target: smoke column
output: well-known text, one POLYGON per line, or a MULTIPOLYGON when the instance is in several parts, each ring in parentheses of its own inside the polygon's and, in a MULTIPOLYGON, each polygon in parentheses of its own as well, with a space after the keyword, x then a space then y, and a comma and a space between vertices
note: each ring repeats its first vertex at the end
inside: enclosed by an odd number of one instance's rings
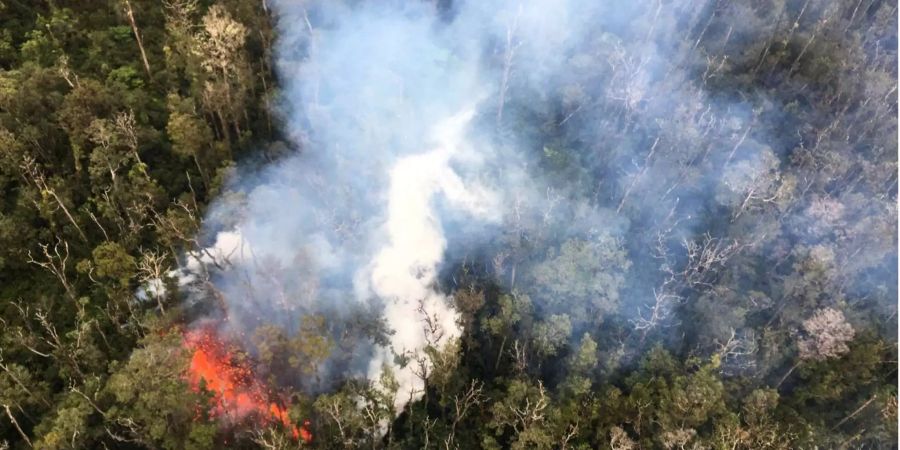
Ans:
MULTIPOLYGON (((368 378, 377 382, 386 367, 401 385, 395 407, 419 396, 430 362, 421 356, 426 347, 440 348, 462 333, 439 275, 451 252, 493 244, 510 236, 553 255, 570 237, 584 242, 569 249, 587 249, 612 260, 590 263, 611 273, 591 278, 584 314, 573 312, 569 295, 582 295, 582 287, 528 292, 543 314, 566 313, 583 323, 600 324, 604 314, 634 315, 652 306, 660 279, 657 230, 672 248, 701 239, 712 219, 747 205, 754 192, 782 196, 779 170, 785 155, 799 144, 787 138, 767 136, 764 129, 778 129, 779 102, 754 91, 715 95, 705 92, 709 74, 727 64, 722 56, 732 37, 769 32, 742 19, 740 4, 714 11, 707 2, 592 2, 587 0, 467 2, 309 2, 278 0, 271 3, 280 30, 275 57, 280 78, 279 108, 286 132, 297 151, 259 171, 236 177, 206 216, 207 239, 214 244, 188 265, 196 271, 215 265, 227 268, 210 276, 225 302, 230 326, 250 331, 261 325, 276 325, 293 334, 301 317, 313 314, 327 317, 332 335, 356 344, 341 346, 321 369, 322 379, 368 378), (565 144, 571 147, 568 184, 550 184, 540 166, 552 165, 565 144), (386 334, 362 332, 352 326, 355 316, 382 317, 386 334), (561 113, 555 123, 535 123, 534 117, 548 117, 554 107, 561 113), (719 15, 731 26, 708 26, 719 15), (626 251, 633 264, 614 262, 626 251), (704 50, 703 39, 718 43, 713 50, 704 50), (753 110, 769 110, 761 120, 753 110), (619 237, 632 247, 619 249, 619 237)), ((507 289, 529 289, 513 263, 499 266, 497 278, 507 289)), ((547 267, 530 272, 557 284, 568 283, 547 267)), ((746 243, 744 252, 764 252, 763 246, 746 243)), ((801 243, 807 236, 800 231, 790 240, 801 243)))
MULTIPOLYGON (((217 232, 215 243, 198 260, 229 267, 211 278, 227 304, 230 325, 245 331, 263 324, 276 324, 291 332, 304 314, 321 314, 338 323, 356 309, 381 314, 388 332, 386 343, 359 342, 362 349, 337 371, 339 377, 364 376, 377 382, 388 367, 400 385, 395 407, 419 396, 430 362, 420 357, 426 345, 439 349, 461 333, 449 298, 441 293, 437 275, 449 243, 461 245, 491 238, 485 231, 511 213, 508 205, 546 217, 558 202, 530 169, 524 152, 530 132, 512 133, 503 124, 515 120, 503 106, 508 90, 557 92, 563 83, 568 59, 576 55, 591 25, 617 24, 624 5, 610 5, 606 10, 582 1, 462 2, 446 10, 420 2, 342 3, 279 0, 273 4, 280 31, 276 60, 283 87, 280 108, 288 133, 300 150, 255 175, 235 178, 229 190, 240 193, 217 201, 206 219, 209 232, 217 232)), ((656 47, 648 45, 647 69, 628 83, 629 101, 639 102, 641 78, 655 72, 656 47)), ((593 214, 568 224, 573 229, 612 226, 593 214)), ((578 209, 569 199, 561 208, 578 209)))
POLYGON ((291 332, 304 314, 321 314, 336 322, 353 310, 371 310, 381 314, 388 329, 387 341, 380 344, 360 342, 364 357, 348 356, 351 373, 339 373, 339 377, 366 376, 377 382, 388 368, 398 383, 397 410, 423 390, 422 370, 428 371, 430 364, 421 352, 427 345, 439 349, 460 334, 455 313, 438 285, 437 275, 448 241, 441 214, 458 214, 473 223, 496 223, 499 219, 499 200, 490 187, 477 179, 489 150, 476 147, 469 137, 471 122, 483 95, 477 69, 462 42, 447 46, 449 35, 440 32, 436 11, 428 5, 350 6, 326 3, 309 8, 298 2, 277 2, 281 34, 278 63, 284 86, 282 111, 288 132, 301 150, 255 175, 235 178, 229 189, 242 194, 217 201, 207 218, 208 230, 215 233, 215 243, 187 264, 196 273, 201 267, 224 266, 210 278, 227 305, 229 325, 244 332, 262 324, 276 324, 291 332))
MULTIPOLYGON (((456 315, 448 306, 448 299, 435 290, 437 266, 443 258, 446 245, 439 219, 431 205, 434 196, 440 194, 453 204, 479 218, 489 218, 492 205, 486 203, 490 199, 483 193, 471 192, 448 164, 453 156, 460 151, 463 140, 463 131, 474 113, 468 109, 450 118, 435 128, 436 148, 425 153, 407 156, 399 160, 390 171, 389 182, 386 229, 389 243, 377 252, 369 269, 373 292, 386 302, 384 315, 394 332, 390 340, 393 352, 417 356, 426 345, 440 347, 460 334, 456 322, 456 315)), ((395 368, 403 395, 420 391, 425 386, 411 369, 395 368)), ((371 364, 369 375, 377 376, 382 367, 392 365, 393 354, 382 348, 371 364)), ((405 402, 407 398, 401 396, 397 402, 405 402)))

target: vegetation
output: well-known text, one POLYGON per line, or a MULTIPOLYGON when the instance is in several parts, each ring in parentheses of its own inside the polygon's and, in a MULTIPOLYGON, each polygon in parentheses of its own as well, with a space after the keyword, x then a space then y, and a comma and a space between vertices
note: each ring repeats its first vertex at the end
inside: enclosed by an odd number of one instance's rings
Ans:
POLYGON ((538 134, 530 151, 555 196, 592 200, 570 210, 537 210, 504 220, 503 238, 471 250, 448 271, 463 335, 442 349, 427 349, 431 367, 423 397, 395 412, 396 387, 388 372, 380 385, 361 379, 332 380, 327 389, 310 389, 285 373, 321 378, 328 354, 348 351, 340 336, 384 333, 378 317, 352 317, 356 330, 337 327, 318 314, 308 316, 291 332, 267 323, 248 331, 248 350, 240 352, 290 404, 290 422, 312 432, 312 439, 299 439, 280 422, 226 421, 207 407, 214 391, 191 385, 186 374, 191 359, 181 334, 196 320, 222 309, 215 296, 189 302, 173 271, 206 246, 204 217, 212 200, 241 201, 227 182, 239 167, 253 167, 291 151, 275 106, 278 94, 272 56, 276 20, 265 0, 0 0, 0 449, 424 448, 703 449, 896 448, 897 436, 897 4, 879 0, 710 2, 670 45, 696 57, 683 59, 689 78, 659 77, 629 84, 646 29, 596 35, 586 62, 573 57, 571 76, 550 92, 536 92, 513 76, 498 95, 500 111, 485 120, 511 134, 538 134), (566 228, 572 218, 595 214, 612 224, 607 231, 566 228), (723 111, 714 105, 741 97, 745 111, 723 111), (584 86, 610 86, 600 98, 584 86))

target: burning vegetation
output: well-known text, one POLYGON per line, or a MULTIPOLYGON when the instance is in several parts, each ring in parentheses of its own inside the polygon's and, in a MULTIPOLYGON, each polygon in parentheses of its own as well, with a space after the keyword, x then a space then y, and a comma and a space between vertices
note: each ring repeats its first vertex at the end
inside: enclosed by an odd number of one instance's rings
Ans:
POLYGON ((299 427, 291 421, 287 410, 277 398, 277 394, 268 389, 254 374, 252 363, 245 357, 236 346, 219 338, 214 330, 207 328, 202 328, 185 333, 184 344, 192 353, 188 373, 188 379, 193 389, 200 390, 204 389, 212 394, 210 415, 232 422, 253 421, 265 425, 279 423, 290 430, 294 439, 301 439, 307 443, 312 442, 312 433, 307 429, 308 421, 299 427))

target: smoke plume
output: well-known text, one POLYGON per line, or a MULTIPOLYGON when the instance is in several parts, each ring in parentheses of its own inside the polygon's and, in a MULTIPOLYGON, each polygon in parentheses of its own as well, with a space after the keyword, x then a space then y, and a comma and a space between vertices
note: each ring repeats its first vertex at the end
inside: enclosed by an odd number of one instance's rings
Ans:
MULTIPOLYGON (((250 332, 261 325, 275 325, 296 334, 300 317, 317 314, 328 318, 328 331, 337 343, 331 358, 318 369, 324 380, 362 376, 378 381, 387 368, 400 384, 396 408, 421 394, 430 364, 422 351, 441 348, 462 333, 441 273, 454 258, 468 251, 486 256, 499 285, 529 294, 541 314, 570 314, 569 335, 614 313, 625 314, 645 336, 665 321, 684 291, 725 269, 718 262, 741 255, 760 255, 810 238, 806 231, 782 237, 740 220, 794 194, 795 178, 782 176, 785 154, 798 143, 764 131, 780 125, 781 105, 760 92, 709 91, 727 70, 736 37, 769 32, 767 27, 740 19, 742 6, 712 7, 705 2, 653 2, 550 0, 479 2, 316 2, 280 0, 271 3, 280 30, 275 55, 281 86, 279 111, 295 151, 261 170, 236 177, 206 217, 209 248, 190 262, 195 273, 217 265, 210 278, 227 306, 229 326, 250 332), (765 243, 725 239, 732 227, 747 227, 765 243), (359 327, 357 317, 381 316, 385 329, 359 327), (713 252, 711 262, 690 259, 713 252)), ((813 18, 828 12, 825 7, 807 12, 813 18)), ((802 213, 784 211, 785 222, 802 213)))

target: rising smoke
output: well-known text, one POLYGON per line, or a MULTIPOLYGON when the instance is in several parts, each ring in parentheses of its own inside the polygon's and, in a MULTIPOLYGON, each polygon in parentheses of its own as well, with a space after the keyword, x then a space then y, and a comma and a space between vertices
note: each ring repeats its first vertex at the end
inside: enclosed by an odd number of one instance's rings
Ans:
MULTIPOLYGON (((638 315, 660 285, 658 255, 649 255, 657 234, 630 239, 629 248, 621 248, 618 238, 628 232, 639 235, 650 226, 668 231, 664 239, 693 243, 709 223, 704 217, 757 206, 746 199, 778 198, 778 159, 786 149, 754 129, 753 108, 771 103, 759 94, 715 95, 684 79, 698 78, 715 54, 700 54, 700 38, 722 38, 726 30, 703 28, 710 11, 706 3, 552 0, 442 3, 408 2, 315 2, 280 0, 271 3, 278 22, 277 66, 282 87, 280 112, 296 152, 254 174, 232 180, 228 190, 238 193, 215 202, 208 216, 208 233, 214 244, 188 265, 194 271, 221 265, 210 277, 227 306, 230 327, 250 331, 263 324, 275 324, 294 334, 300 317, 316 313, 329 317, 332 336, 354 337, 321 371, 345 377, 364 376, 377 381, 388 368, 401 385, 395 407, 422 394, 422 366, 414 363, 426 347, 441 348, 462 333, 440 274, 454 253, 516 240, 532 247, 551 247, 549 261, 567 262, 565 250, 596 251, 602 266, 627 250, 635 263, 625 284, 624 272, 597 278, 605 303, 587 310, 587 315, 618 310, 638 315), (388 335, 352 330, 354 314, 380 314, 388 335), (558 166, 580 168, 564 175, 568 184, 553 183, 546 176, 558 166), (560 98, 562 107, 554 123, 536 123, 534 117, 546 116, 560 98), (559 148, 576 144, 585 152, 564 156, 559 148), (561 242, 576 237, 587 243, 563 248, 561 242)), ((555 289, 556 304, 530 292, 546 314, 566 310, 566 297, 578 289, 555 289)), ((515 255, 497 269, 498 283, 517 289, 515 255)), ((721 47, 723 53, 731 35, 750 32, 757 25, 734 22, 721 47)), ((763 251, 752 243, 737 243, 741 252, 763 251)), ((555 276, 553 270, 535 269, 530 277, 555 276)))
MULTIPOLYGON (((554 206, 564 214, 581 206, 581 199, 551 195, 537 173, 527 174, 531 130, 518 134, 503 124, 520 121, 508 104, 511 92, 533 92, 536 97, 560 90, 572 60, 591 56, 578 53, 592 26, 616 24, 628 16, 643 17, 619 4, 601 8, 582 1, 466 2, 448 10, 417 2, 354 4, 279 1, 274 4, 279 23, 278 65, 284 88, 281 98, 287 130, 301 151, 270 167, 250 183, 235 179, 235 190, 246 192, 246 198, 237 205, 220 201, 210 214, 214 217, 238 217, 230 229, 218 233, 214 252, 227 258, 231 268, 213 278, 227 304, 232 326, 252 329, 261 323, 276 323, 292 331, 299 315, 322 313, 332 317, 365 303, 381 313, 390 334, 387 341, 370 349, 364 375, 379 381, 383 368, 390 368, 400 385, 397 407, 420 394, 423 384, 416 361, 427 344, 439 348, 460 334, 449 299, 440 291, 437 276, 449 241, 459 246, 484 237, 479 226, 446 228, 444 216, 466 211, 470 222, 488 225, 514 212, 501 209, 510 205, 542 218, 546 229, 563 227, 547 220, 554 206)), ((660 58, 651 39, 641 60, 622 62, 633 65, 630 79, 615 80, 609 89, 631 106, 644 101, 646 79, 662 70, 660 58)), ((565 233, 614 226, 598 213, 580 213, 565 233)))
POLYGON ((369 349, 368 362, 355 361, 356 370, 366 366, 363 374, 377 381, 388 367, 400 386, 396 407, 400 407, 424 387, 415 362, 427 345, 439 348, 461 334, 448 298, 439 291, 437 272, 448 242, 436 202, 477 222, 491 223, 499 221, 499 198, 485 183, 459 175, 454 165, 476 174, 490 150, 475 147, 467 134, 485 85, 472 58, 447 46, 449 35, 438 31, 435 11, 425 5, 351 8, 331 3, 311 7, 285 1, 276 5, 282 25, 279 66, 286 87, 282 97, 288 130, 302 151, 267 169, 252 184, 236 179, 236 190, 246 191, 246 198, 237 205, 221 202, 214 207, 210 217, 237 218, 227 231, 218 232, 215 244, 196 262, 226 261, 227 270, 213 277, 226 302, 232 326, 251 329, 262 323, 276 323, 290 331, 301 314, 324 314, 334 318, 361 305, 376 305, 390 331, 386 341, 369 349), (296 30, 287 24, 310 23, 296 30))

